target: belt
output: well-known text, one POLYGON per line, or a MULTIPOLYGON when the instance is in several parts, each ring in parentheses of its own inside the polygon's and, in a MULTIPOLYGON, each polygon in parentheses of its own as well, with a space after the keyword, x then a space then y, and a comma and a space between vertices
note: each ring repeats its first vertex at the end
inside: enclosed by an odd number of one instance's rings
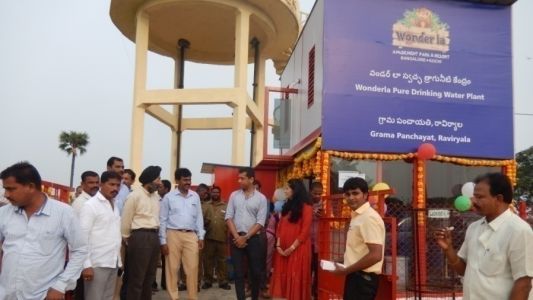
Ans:
POLYGON ((134 229, 130 231, 135 232, 151 232, 158 233, 159 231, 159 229, 157 228, 140 228, 138 229, 134 229))
MULTIPOLYGON (((238 235, 240 236, 244 236, 248 233, 244 232, 238 232, 238 235)), ((250 238, 256 236, 257 236, 261 233, 258 231, 257 233, 250 237, 250 238)))
POLYGON ((378 277, 379 275, 379 274, 372 272, 366 272, 361 270, 353 273, 357 273, 361 275, 365 275, 373 277, 378 277))
POLYGON ((184 229, 176 229, 168 228, 168 230, 172 230, 182 232, 188 233, 192 232, 196 232, 194 230, 184 229))

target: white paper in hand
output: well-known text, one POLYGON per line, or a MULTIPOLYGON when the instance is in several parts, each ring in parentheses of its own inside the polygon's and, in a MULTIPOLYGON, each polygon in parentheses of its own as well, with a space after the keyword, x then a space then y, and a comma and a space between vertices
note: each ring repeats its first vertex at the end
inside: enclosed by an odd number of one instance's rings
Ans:
MULTIPOLYGON (((336 269, 335 264, 336 263, 331 261, 325 260, 321 260, 320 262, 320 266, 323 270, 328 271, 334 271, 336 269)), ((338 264, 343 267, 345 266, 342 264, 338 264)))

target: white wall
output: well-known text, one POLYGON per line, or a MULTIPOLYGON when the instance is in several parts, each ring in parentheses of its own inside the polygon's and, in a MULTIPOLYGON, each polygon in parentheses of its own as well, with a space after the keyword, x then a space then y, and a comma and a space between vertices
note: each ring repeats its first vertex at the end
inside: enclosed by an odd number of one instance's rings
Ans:
POLYGON ((310 15, 289 61, 281 77, 281 86, 298 89, 298 94, 293 94, 290 96, 291 106, 291 135, 290 144, 292 148, 321 126, 322 102, 323 70, 323 22, 324 18, 323 14, 324 10, 323 0, 318 0, 310 15), (314 87, 314 103, 308 108, 308 83, 309 51, 315 46, 315 64, 314 87))

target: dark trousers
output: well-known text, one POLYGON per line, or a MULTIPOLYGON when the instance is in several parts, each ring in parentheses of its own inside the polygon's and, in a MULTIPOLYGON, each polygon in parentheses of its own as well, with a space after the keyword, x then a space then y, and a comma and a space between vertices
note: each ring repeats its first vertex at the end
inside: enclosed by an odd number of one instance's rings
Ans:
POLYGON ((203 250, 205 259, 204 264, 205 267, 204 272, 204 282, 211 284, 214 282, 213 274, 213 270, 217 269, 216 270, 216 275, 218 282, 219 286, 228 283, 227 268, 226 262, 227 256, 227 246, 226 242, 212 240, 210 239, 205 239, 205 246, 203 250))
MULTIPOLYGON (((161 261, 162 267, 161 265, 162 270, 161 281, 160 285, 162 289, 166 289, 166 282, 165 265, 165 256, 163 255, 161 255, 161 261)), ((153 289, 157 289, 158 286, 157 281, 158 280, 155 280, 152 285, 153 289)))
POLYGON ((261 275, 261 265, 264 265, 265 261, 261 253, 261 241, 259 235, 255 235, 249 239, 245 248, 237 248, 233 243, 231 246, 231 253, 235 274, 235 285, 237 300, 245 300, 244 275, 244 259, 247 258, 250 272, 248 274, 251 281, 252 300, 257 300, 259 295, 259 290, 261 275))
POLYGON ((377 293, 378 285, 379 281, 379 275, 373 273, 369 273, 361 271, 357 272, 351 273, 346 276, 344 289, 344 293, 343 300, 374 300, 377 293))
POLYGON ((127 283, 126 300, 150 300, 152 297, 152 284, 156 278, 156 273, 157 265, 160 255, 160 245, 157 231, 153 230, 147 230, 139 229, 133 231, 128 241, 126 262, 127 268, 127 283))
POLYGON ((124 248, 125 246, 125 251, 123 265, 123 271, 121 272, 119 271, 121 277, 122 283, 120 291, 120 300, 126 300, 127 288, 128 273, 127 262, 127 246, 123 245, 124 248))
POLYGON ((266 231, 261 229, 261 233, 259 235, 261 256, 260 261, 261 259, 260 268, 261 272, 260 279, 260 289, 264 290, 268 289, 268 283, 267 281, 268 279, 266 267, 267 251, 267 242, 266 231))
POLYGON ((166 282, 165 265, 165 256, 163 255, 161 255, 162 269, 161 281, 161 285, 162 289, 166 289, 166 282))
POLYGON ((84 300, 84 280, 81 274, 80 277, 77 281, 75 290, 74 291, 74 299, 77 300, 84 300))
POLYGON ((314 299, 318 299, 318 268, 319 262, 318 255, 317 251, 316 253, 313 245, 312 259, 311 263, 312 279, 312 295, 314 299))

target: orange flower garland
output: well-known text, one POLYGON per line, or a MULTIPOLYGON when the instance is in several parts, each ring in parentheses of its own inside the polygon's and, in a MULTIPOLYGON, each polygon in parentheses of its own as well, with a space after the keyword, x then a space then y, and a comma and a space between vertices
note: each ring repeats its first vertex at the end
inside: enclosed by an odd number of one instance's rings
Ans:
MULTIPOLYGON (((325 151, 321 151, 322 140, 320 136, 312 147, 296 156, 294 160, 294 164, 282 170, 278 174, 278 184, 283 185, 288 179, 297 178, 302 178, 308 176, 313 176, 322 183, 325 188, 324 195, 329 194, 329 184, 330 156, 337 157, 348 160, 371 160, 388 161, 412 159, 417 157, 416 153, 395 154, 369 153, 345 152, 329 150, 325 151)), ((441 162, 467 166, 501 167, 504 174, 508 176, 513 184, 516 185, 516 161, 511 159, 509 160, 498 160, 476 159, 465 158, 436 155, 432 160, 441 162)), ((421 182, 423 178, 417 178, 417 182, 421 182)), ((418 177, 426 175, 423 173, 417 175, 418 177)))
POLYGON ((436 155, 433 160, 449 163, 453 163, 458 165, 471 166, 499 167, 501 167, 504 174, 509 177, 513 185, 516 185, 516 162, 514 159, 506 160, 494 160, 474 159, 451 157, 446 156, 436 155))
MULTIPOLYGON (((442 162, 468 166, 502 167, 503 171, 510 179, 514 186, 516 183, 516 161, 512 159, 508 160, 498 160, 474 159, 437 155, 431 160, 442 162)), ((395 154, 369 153, 341 152, 329 150, 325 152, 336 157, 351 160, 373 160, 388 161, 410 159, 417 157, 417 153, 395 154)))
POLYGON ((329 189, 330 191, 329 184, 329 179, 330 161, 329 154, 330 153, 326 152, 322 155, 322 170, 321 182, 324 188, 323 189, 323 196, 329 195, 329 189))
POLYGON ((321 147, 322 141, 321 137, 318 137, 313 146, 309 149, 296 156, 292 165, 278 172, 278 186, 281 186, 287 182, 287 180, 295 178, 301 178, 310 176, 314 176, 318 180, 320 180, 322 171, 322 152, 320 151, 321 147))

